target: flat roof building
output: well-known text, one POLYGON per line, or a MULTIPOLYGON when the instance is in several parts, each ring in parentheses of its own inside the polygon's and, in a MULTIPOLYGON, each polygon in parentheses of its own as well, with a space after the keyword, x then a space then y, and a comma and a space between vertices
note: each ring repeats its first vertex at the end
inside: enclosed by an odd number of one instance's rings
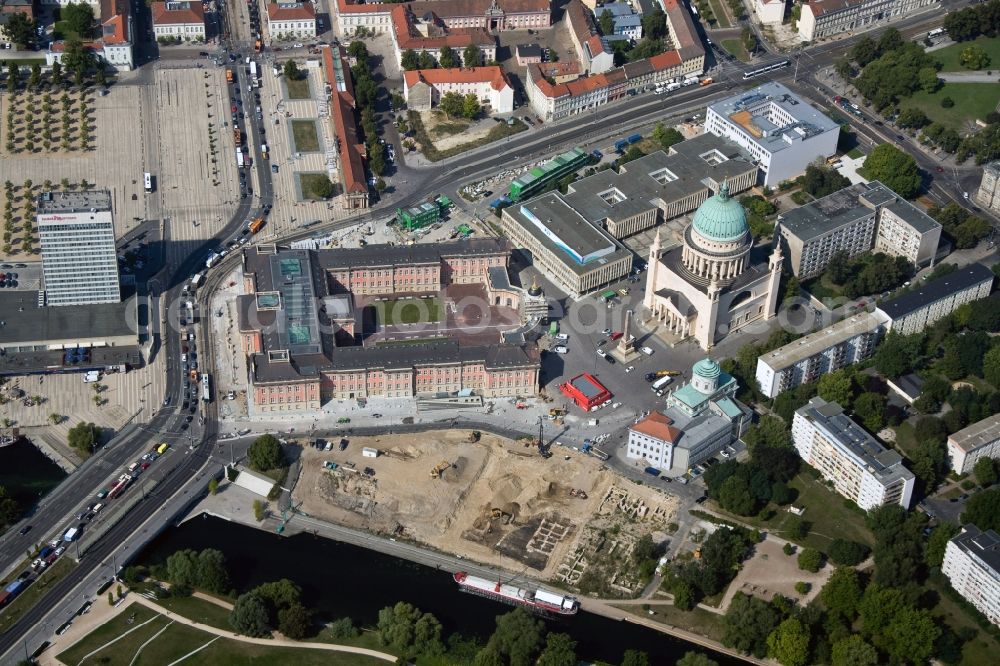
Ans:
POLYGON ((835 154, 840 130, 839 125, 780 83, 769 82, 751 90, 709 105, 706 112, 705 131, 732 140, 750 153, 751 157, 759 163, 765 186, 776 187, 780 182, 794 178, 804 172, 807 166, 818 158, 825 159, 835 154))
POLYGON ((611 399, 613 395, 598 379, 589 373, 585 372, 572 378, 559 387, 562 393, 571 399, 584 411, 588 412, 611 399))
POLYGON ((954 590, 977 609, 994 625, 1000 625, 1000 536, 993 530, 983 531, 974 525, 966 523, 960 533, 951 539, 947 544, 942 565, 942 572, 948 579, 954 590))
POLYGON ((952 470, 959 475, 972 472, 975 465, 981 458, 989 458, 1000 459, 1000 414, 995 414, 949 435, 947 442, 947 448, 952 470))
POLYGON ((817 469, 839 494, 853 501, 864 511, 887 504, 900 504, 904 509, 909 508, 915 481, 914 475, 902 463, 902 457, 895 450, 887 449, 847 416, 839 404, 815 397, 808 404, 796 410, 792 425, 793 444, 804 462, 817 469))
POLYGON ((885 321, 883 316, 876 313, 863 312, 814 332, 757 358, 756 379, 762 393, 772 399, 782 392, 816 380, 822 375, 859 362, 871 356, 881 337, 885 321))
POLYGON ((36 220, 41 246, 45 301, 46 305, 61 306, 121 302, 121 297, 110 191, 102 190, 73 192, 44 192, 38 196, 36 220))
POLYGON ((941 225, 917 207, 901 198, 879 181, 857 183, 813 202, 779 215, 776 229, 794 275, 803 279, 823 273, 834 255, 842 251, 851 257, 871 250, 905 258, 918 268, 932 265, 940 242, 941 225))
POLYGON ((935 279, 916 285, 911 290, 891 300, 882 302, 878 306, 877 311, 885 314, 887 330, 895 331, 905 336, 922 331, 927 327, 953 312, 961 305, 990 296, 995 275, 983 264, 974 263, 935 279))

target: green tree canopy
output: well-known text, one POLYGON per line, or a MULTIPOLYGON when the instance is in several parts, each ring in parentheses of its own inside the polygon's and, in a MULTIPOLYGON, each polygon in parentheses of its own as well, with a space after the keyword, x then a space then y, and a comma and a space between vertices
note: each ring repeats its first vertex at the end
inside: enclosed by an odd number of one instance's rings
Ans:
POLYGON ((347 50, 349 55, 362 63, 366 63, 366 62, 370 56, 365 42, 360 40, 353 40, 348 46, 347 50))
POLYGON ((846 368, 820 376, 818 383, 818 395, 825 400, 838 403, 846 409, 850 408, 853 398, 854 385, 852 368, 846 368))
POLYGON ((828 550, 828 554, 831 560, 837 565, 850 567, 858 565, 868 557, 870 550, 865 544, 849 540, 837 538, 833 541, 828 550))
POLYGON ((295 603, 278 611, 278 630, 287 637, 296 640, 301 640, 310 634, 311 630, 311 616, 308 610, 300 603, 295 603))
POLYGON ((428 51, 420 51, 418 58, 418 69, 434 69, 438 67, 438 63, 434 56, 428 51))
POLYGON ((438 108, 450 118, 462 116, 464 109, 464 99, 462 95, 456 92, 451 91, 446 93, 439 99, 438 108))
POLYGON ((259 595, 251 592, 243 594, 238 597, 230 614, 229 623, 236 633, 252 637, 263 637, 269 635, 270 631, 268 624, 268 611, 264 602, 259 595))
POLYGON ((84 3, 69 3, 62 8, 60 14, 61 21, 64 21, 68 28, 82 38, 86 38, 90 36, 90 32, 95 20, 93 8, 91 5, 84 3))
POLYGON ((995 387, 1000 388, 1000 345, 989 350, 983 357, 983 377, 995 387))
POLYGON ((474 44, 470 44, 463 50, 463 62, 465 67, 477 67, 481 65, 481 54, 479 48, 474 44))
POLYGON ((442 68, 454 68, 460 66, 460 61, 456 52, 448 46, 444 46, 440 48, 438 60, 442 68))
POLYGON ((3 32, 7 39, 19 47, 23 47, 29 45, 33 40, 36 27, 36 22, 24 13, 16 12, 9 15, 6 23, 3 27, 3 32))
POLYGON ((934 655, 934 643, 942 633, 928 610, 907 607, 892 617, 881 638, 887 651, 897 663, 923 664, 934 655))
POLYGON ((469 119, 475 119, 481 112, 481 106, 477 95, 473 93, 467 93, 462 100, 462 116, 469 119))
POLYGON ((990 65, 990 58, 986 51, 982 47, 977 44, 971 44, 963 49, 960 55, 960 64, 967 69, 976 70, 984 69, 990 65))
POLYGON ((810 548, 804 548, 799 554, 797 558, 797 562, 800 569, 814 573, 818 572, 822 564, 822 554, 817 550, 810 548))
POLYGON ((756 597, 737 592, 733 598, 723 620, 724 629, 723 644, 762 659, 768 652, 767 638, 782 620, 780 613, 768 603, 756 597))
POLYGON ((663 122, 658 122, 654 128, 651 135, 652 139, 658 143, 663 150, 668 150, 671 146, 684 140, 683 136, 676 128, 667 126, 663 122))
POLYGON ((543 623, 532 616, 522 608, 518 607, 513 611, 497 617, 495 630, 488 642, 487 647, 497 651, 511 666, 518 665, 529 666, 542 648, 545 631, 543 623))
POLYGON ((876 666, 878 662, 878 652, 873 646, 865 641, 861 636, 855 634, 837 641, 832 648, 831 662, 832 666, 876 666))
MULTIPOLYGON (((675 666, 718 666, 718 662, 701 653, 698 652, 688 651, 677 661, 675 666)), ((622 666, 625 666, 624 661, 622 666)))
POLYGON ((885 417, 886 397, 879 393, 871 392, 864 392, 853 403, 852 408, 855 415, 870 432, 876 433, 884 427, 885 423, 885 417))
POLYGON ((942 565, 947 543, 960 532, 958 526, 951 523, 943 522, 934 528, 927 540, 927 544, 925 552, 925 562, 930 567, 939 567, 942 565))
POLYGON ((973 472, 977 481, 981 486, 986 487, 990 486, 996 483, 998 478, 997 466, 997 462, 994 458, 982 457, 974 464, 973 472))
POLYGON ((207 591, 221 594, 229 591, 229 581, 228 570, 224 554, 220 550, 208 548, 201 551, 197 554, 196 567, 197 572, 195 582, 196 586, 207 591))
POLYGON ((399 602, 395 606, 383 608, 379 613, 376 630, 380 643, 409 654, 438 654, 442 649, 440 638, 441 626, 438 620, 430 613, 424 613, 410 604, 399 602))
POLYGON ((829 612, 846 620, 852 622, 857 613, 858 606, 861 600, 862 590, 857 571, 849 567, 839 567, 834 572, 820 592, 820 599, 829 612))
POLYGON ((283 73, 288 80, 297 80, 301 78, 302 73, 297 64, 294 60, 290 59, 285 62, 283 69, 283 73))
POLYGON ((614 34, 614 17, 610 10, 604 9, 601 13, 598 20, 598 24, 601 34, 605 36, 609 36, 614 34))
POLYGON ((781 622, 778 626, 767 638, 768 649, 769 655, 774 657, 784 666, 804 666, 808 663, 810 635, 807 629, 797 618, 789 618, 781 622))
POLYGON ((910 199, 915 197, 920 190, 922 183, 922 175, 913 157, 890 144, 880 144, 867 157, 862 168, 864 175, 870 179, 880 181, 903 198, 910 199))
POLYGON ((401 66, 406 71, 410 71, 417 70, 420 65, 420 61, 416 52, 412 49, 407 49, 402 53, 401 60, 401 66))
POLYGON ((268 433, 257 438, 248 449, 248 458, 252 468, 259 471, 263 471, 280 468, 286 464, 285 455, 277 438, 268 433))
POLYGON ((989 530, 1000 531, 1000 486, 975 493, 968 499, 961 515, 962 524, 972 523, 984 531, 989 530))
POLYGON ((576 642, 568 634, 553 632, 548 634, 545 646, 537 661, 535 666, 576 666, 578 662, 575 650, 576 642))
POLYGON ((667 36, 666 21, 666 15, 658 5, 652 12, 643 15, 642 20, 643 35, 650 38, 663 38, 667 36))
POLYGON ((80 422, 69 430, 67 435, 68 443, 72 448, 84 453, 91 453, 99 440, 99 430, 95 424, 87 422, 80 422))
MULTIPOLYGON (((647 653, 633 649, 629 649, 625 651, 620 666, 649 666, 649 659, 647 653)), ((696 653, 686 653, 678 663, 678 666, 681 666, 681 662, 690 654, 696 653)), ((711 666, 709 665, 687 664, 683 666, 711 666)))

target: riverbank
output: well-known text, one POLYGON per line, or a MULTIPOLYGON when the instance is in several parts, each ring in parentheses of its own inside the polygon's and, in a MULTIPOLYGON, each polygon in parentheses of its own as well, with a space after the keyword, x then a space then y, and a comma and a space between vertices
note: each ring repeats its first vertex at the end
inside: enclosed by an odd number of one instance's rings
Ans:
MULTIPOLYGON (((323 521, 311 516, 295 514, 285 523, 278 517, 269 517, 259 522, 254 519, 251 504, 257 497, 248 491, 227 483, 222 491, 199 502, 182 522, 188 524, 202 516, 210 516, 272 535, 283 525, 282 537, 300 537, 308 535, 355 546, 419 564, 444 573, 463 571, 491 579, 502 577, 517 577, 520 583, 533 583, 519 576, 520 571, 501 570, 430 549, 423 546, 323 521)), ((580 600, 582 610, 607 619, 626 623, 702 647, 735 660, 759 664, 774 664, 767 660, 760 660, 737 652, 712 639, 678 627, 661 623, 614 607, 611 601, 584 597, 580 600)), ((451 577, 441 576, 442 581, 451 577)))

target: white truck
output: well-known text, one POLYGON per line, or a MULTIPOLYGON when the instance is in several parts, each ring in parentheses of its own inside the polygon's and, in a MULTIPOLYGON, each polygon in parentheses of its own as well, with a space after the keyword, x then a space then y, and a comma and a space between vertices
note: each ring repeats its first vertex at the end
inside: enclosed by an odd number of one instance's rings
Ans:
POLYGON ((73 527, 66 531, 63 537, 63 541, 67 542, 71 542, 77 539, 79 535, 80 531, 77 527, 73 527))

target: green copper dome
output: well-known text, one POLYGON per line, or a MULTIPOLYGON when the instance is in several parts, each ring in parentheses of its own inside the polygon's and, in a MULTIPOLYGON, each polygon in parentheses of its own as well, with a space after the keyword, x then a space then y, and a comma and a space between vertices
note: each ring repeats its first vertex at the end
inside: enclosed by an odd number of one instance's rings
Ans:
POLYGON ((705 201, 695 213, 693 225, 695 230, 701 235, 711 240, 722 242, 731 242, 739 240, 749 233, 749 227, 746 220, 745 212, 741 204, 729 195, 728 184, 723 183, 718 193, 705 201))
POLYGON ((719 377, 721 373, 721 369, 718 363, 711 359, 705 358, 698 362, 693 367, 693 374, 706 379, 714 379, 719 377))

